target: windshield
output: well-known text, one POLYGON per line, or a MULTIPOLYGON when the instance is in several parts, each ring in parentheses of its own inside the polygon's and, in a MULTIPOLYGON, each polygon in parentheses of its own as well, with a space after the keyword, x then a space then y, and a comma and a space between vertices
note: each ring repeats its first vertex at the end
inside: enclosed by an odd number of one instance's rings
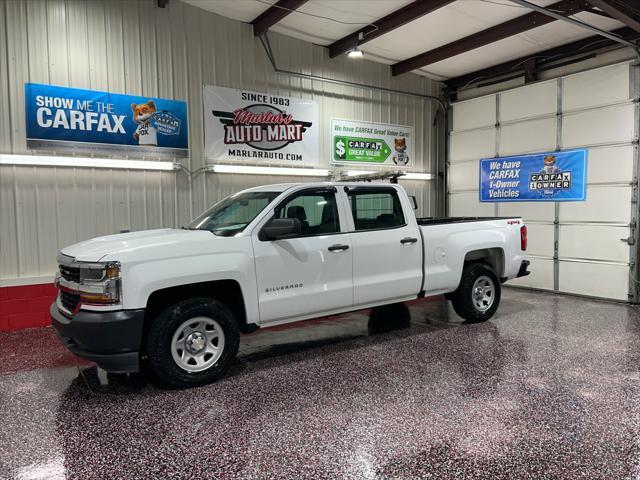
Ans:
POLYGON ((229 197, 216 204, 193 221, 184 228, 198 230, 208 230, 219 236, 232 236, 240 232, 270 203, 282 192, 271 192, 261 191, 259 192, 249 192, 229 197))

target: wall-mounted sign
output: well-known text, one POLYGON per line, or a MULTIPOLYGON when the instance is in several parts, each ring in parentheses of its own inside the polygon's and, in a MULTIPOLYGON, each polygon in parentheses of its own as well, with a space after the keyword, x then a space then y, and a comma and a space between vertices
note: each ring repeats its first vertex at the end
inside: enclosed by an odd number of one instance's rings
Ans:
POLYGON ((205 139, 205 157, 210 160, 239 161, 255 163, 289 163, 299 165, 307 165, 316 164, 319 159, 319 112, 317 103, 313 101, 215 86, 204 86, 203 94, 205 139))
POLYGON ((586 197, 586 173, 588 152, 585 148, 558 152, 540 153, 480 160, 480 202, 547 201, 584 201, 586 197))
POLYGON ((33 149, 56 150, 68 150, 125 151, 126 155, 139 156, 172 157, 188 155, 188 132, 187 107, 186 102, 149 97, 144 97, 30 83, 25 85, 25 98, 27 146, 33 149))
POLYGON ((414 161, 414 132, 413 127, 336 119, 331 119, 331 162, 335 164, 360 164, 394 166, 411 166, 414 161))

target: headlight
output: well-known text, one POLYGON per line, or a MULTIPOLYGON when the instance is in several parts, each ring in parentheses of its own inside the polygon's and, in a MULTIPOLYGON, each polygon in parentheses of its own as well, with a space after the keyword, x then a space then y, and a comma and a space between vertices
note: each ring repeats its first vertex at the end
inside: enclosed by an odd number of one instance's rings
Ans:
POLYGON ((59 256, 60 269, 55 278, 55 283, 60 291, 59 300, 66 311, 74 313, 83 305, 92 305, 99 306, 116 305, 121 303, 121 271, 119 262, 77 262, 70 257, 59 256))
POLYGON ((109 262, 107 263, 94 263, 80 264, 80 281, 78 287, 78 293, 80 297, 80 303, 88 305, 112 305, 120 303, 120 264, 117 262, 109 262))

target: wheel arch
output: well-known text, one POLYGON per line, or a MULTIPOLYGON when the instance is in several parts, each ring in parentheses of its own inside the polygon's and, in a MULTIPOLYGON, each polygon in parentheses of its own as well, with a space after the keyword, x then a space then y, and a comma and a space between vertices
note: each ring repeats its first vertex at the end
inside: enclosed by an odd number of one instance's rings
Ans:
POLYGON ((200 282, 168 287, 154 291, 148 296, 145 312, 145 334, 153 320, 165 309, 183 300, 200 297, 212 298, 222 303, 232 312, 238 323, 239 328, 242 333, 246 333, 255 330, 255 324, 247 322, 247 317, 245 299, 240 284, 235 280, 216 280, 214 281, 200 282))
POLYGON ((486 263, 492 267, 499 279, 500 279, 504 276, 505 258, 504 249, 500 247, 490 247, 470 251, 465 254, 463 268, 472 263, 486 263))

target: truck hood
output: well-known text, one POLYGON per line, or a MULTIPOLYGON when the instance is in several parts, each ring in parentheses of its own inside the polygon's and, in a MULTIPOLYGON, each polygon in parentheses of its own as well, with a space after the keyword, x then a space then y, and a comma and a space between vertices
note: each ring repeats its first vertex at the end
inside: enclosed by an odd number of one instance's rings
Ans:
POLYGON ((88 240, 63 248, 61 254, 73 257, 78 261, 94 262, 101 261, 104 257, 116 255, 123 253, 132 253, 144 249, 155 249, 175 246, 188 251, 188 244, 210 241, 214 238, 220 238, 207 231, 197 230, 171 229, 152 230, 118 234, 99 237, 88 240))

